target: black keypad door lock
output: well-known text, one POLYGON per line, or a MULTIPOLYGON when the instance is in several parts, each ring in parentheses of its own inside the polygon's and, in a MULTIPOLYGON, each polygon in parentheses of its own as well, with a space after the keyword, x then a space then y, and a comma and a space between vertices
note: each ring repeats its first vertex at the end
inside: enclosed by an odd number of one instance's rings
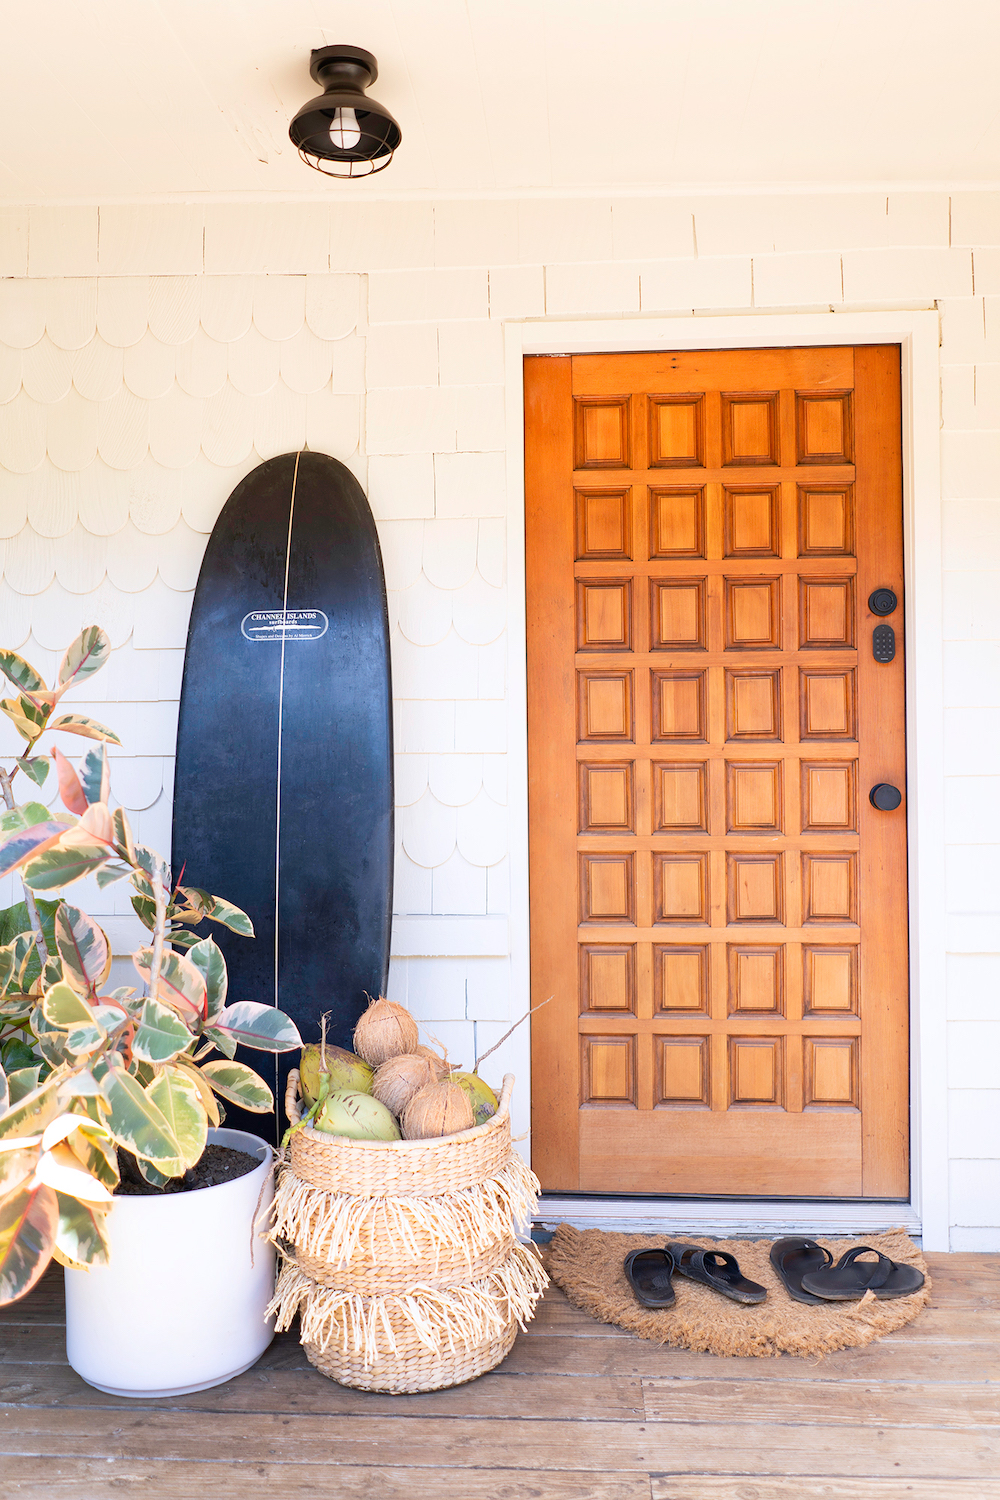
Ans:
POLYGON ((884 616, 893 613, 897 607, 898 602, 896 594, 891 588, 884 587, 875 589, 870 595, 868 601, 869 608, 875 615, 884 616))
POLYGON ((891 811, 896 809, 901 805, 902 795, 898 788, 888 783, 878 783, 870 789, 869 798, 871 805, 879 811, 891 811))
POLYGON ((872 636, 872 652, 875 661, 883 664, 891 662, 894 658, 896 649, 895 633, 892 626, 885 624, 880 624, 874 628, 872 636))

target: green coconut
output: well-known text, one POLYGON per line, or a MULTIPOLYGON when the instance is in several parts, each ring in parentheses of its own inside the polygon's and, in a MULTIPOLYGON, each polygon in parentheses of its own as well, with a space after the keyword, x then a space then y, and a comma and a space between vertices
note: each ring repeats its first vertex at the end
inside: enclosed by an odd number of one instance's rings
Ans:
POLYGON ((499 1102, 494 1092, 477 1074, 469 1072, 452 1072, 449 1076, 451 1082, 459 1085, 468 1095, 473 1110, 476 1126, 482 1125, 495 1114, 499 1106, 499 1102))
POLYGON ((370 1094, 374 1070, 368 1063, 353 1053, 337 1046, 327 1045, 325 1049, 326 1067, 324 1071, 321 1047, 317 1045, 311 1045, 303 1049, 299 1067, 300 1089, 307 1106, 311 1107, 320 1097, 322 1083, 327 1079, 327 1092, 348 1091, 370 1094))
POLYGON ((313 1121, 314 1128, 328 1134, 360 1140, 396 1141, 401 1138, 398 1123, 388 1108, 367 1093, 347 1090, 341 1090, 330 1094, 320 1107, 313 1121))

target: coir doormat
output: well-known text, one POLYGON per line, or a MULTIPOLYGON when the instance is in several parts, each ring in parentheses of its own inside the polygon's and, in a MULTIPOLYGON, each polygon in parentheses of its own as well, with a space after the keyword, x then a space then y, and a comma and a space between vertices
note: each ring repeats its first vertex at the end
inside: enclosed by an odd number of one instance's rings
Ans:
POLYGON ((866 1345, 909 1323, 929 1301, 931 1283, 923 1257, 902 1228, 848 1240, 819 1240, 837 1259, 853 1245, 866 1244, 895 1260, 917 1266, 927 1278, 920 1291, 898 1300, 880 1301, 869 1291, 860 1302, 808 1306, 791 1299, 769 1262, 770 1240, 714 1240, 670 1234, 663 1237, 577 1229, 561 1223, 548 1248, 545 1265, 553 1281, 563 1289, 571 1303, 601 1321, 614 1324, 650 1340, 670 1346, 728 1356, 775 1356, 784 1353, 814 1358, 839 1349, 866 1345), (767 1301, 746 1307, 675 1273, 676 1302, 668 1309, 650 1310, 636 1303, 623 1269, 624 1258, 631 1249, 662 1245, 674 1237, 706 1249, 725 1250, 736 1256, 744 1275, 767 1288, 767 1301))

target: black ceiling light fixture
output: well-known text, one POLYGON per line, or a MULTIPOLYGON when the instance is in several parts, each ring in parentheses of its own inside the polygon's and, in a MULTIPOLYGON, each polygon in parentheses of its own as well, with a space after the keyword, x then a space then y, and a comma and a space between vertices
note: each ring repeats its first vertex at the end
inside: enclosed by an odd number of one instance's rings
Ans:
POLYGON ((325 92, 304 105, 292 119, 289 134, 305 163, 328 175, 345 178, 369 175, 387 168, 401 140, 401 129, 386 108, 366 97, 365 90, 375 82, 378 74, 376 58, 364 49, 346 45, 330 45, 311 51, 310 74, 325 92))

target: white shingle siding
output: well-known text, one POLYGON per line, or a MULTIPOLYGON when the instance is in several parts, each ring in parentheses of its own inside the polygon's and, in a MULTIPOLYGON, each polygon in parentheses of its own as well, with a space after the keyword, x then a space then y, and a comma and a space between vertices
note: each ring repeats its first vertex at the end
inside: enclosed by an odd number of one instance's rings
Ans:
MULTIPOLYGON (((470 1064, 527 1006, 511 989, 508 928, 506 490, 503 319, 937 304, 942 319, 943 525, 951 1210, 954 1248, 1000 1249, 1000 487, 1000 194, 966 192, 564 200, 111 206, 0 208, 0 638, 51 671, 64 644, 83 623, 102 622, 115 645, 111 666, 75 697, 121 733, 113 786, 146 840, 167 844, 177 703, 189 605, 207 535, 233 486, 266 456, 307 443, 346 462, 368 490, 383 547, 392 631, 397 767, 396 935, 390 988, 459 1059, 470 1064)), ((102 892, 80 888, 122 945, 131 923, 121 887, 102 892)))

